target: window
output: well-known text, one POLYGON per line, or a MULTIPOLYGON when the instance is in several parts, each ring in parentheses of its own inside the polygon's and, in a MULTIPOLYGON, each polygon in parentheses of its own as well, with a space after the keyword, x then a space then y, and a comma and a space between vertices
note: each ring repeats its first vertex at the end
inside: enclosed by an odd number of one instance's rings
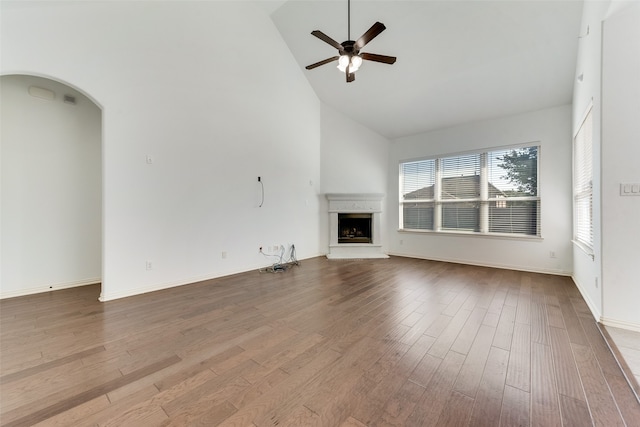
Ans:
POLYGON ((574 175, 573 179, 574 185, 574 241, 581 245, 585 246, 587 250, 592 251, 593 246, 592 189, 592 111, 590 107, 585 118, 578 131, 574 139, 573 156, 574 154, 574 175))
POLYGON ((475 154, 440 159, 441 171, 440 188, 440 203, 442 220, 441 225, 441 230, 479 231, 480 224, 479 219, 480 184, 480 154, 475 154))
POLYGON ((538 146, 525 146, 468 154, 400 163, 400 228, 406 230, 426 230, 440 232, 456 232, 540 236, 540 200, 538 188, 538 146))
POLYGON ((405 163, 401 165, 401 173, 404 178, 403 182, 405 191, 403 197, 405 202, 403 211, 402 220, 406 227, 412 229, 421 229, 432 230, 434 226, 434 214, 435 200, 434 196, 435 182, 435 160, 424 160, 426 161, 405 163))
POLYGON ((538 146, 492 151, 488 153, 488 196, 488 224, 489 232, 531 235, 539 236, 539 214, 540 200, 538 194, 537 172, 538 168, 538 146))

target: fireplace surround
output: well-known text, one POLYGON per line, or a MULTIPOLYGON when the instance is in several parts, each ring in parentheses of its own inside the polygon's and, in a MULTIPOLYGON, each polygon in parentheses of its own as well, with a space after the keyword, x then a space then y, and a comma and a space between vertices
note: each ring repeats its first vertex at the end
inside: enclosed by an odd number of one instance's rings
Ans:
POLYGON ((381 229, 382 200, 385 194, 373 193, 334 193, 326 194, 329 204, 329 229, 330 233, 328 259, 377 258, 389 258, 382 250, 381 229))

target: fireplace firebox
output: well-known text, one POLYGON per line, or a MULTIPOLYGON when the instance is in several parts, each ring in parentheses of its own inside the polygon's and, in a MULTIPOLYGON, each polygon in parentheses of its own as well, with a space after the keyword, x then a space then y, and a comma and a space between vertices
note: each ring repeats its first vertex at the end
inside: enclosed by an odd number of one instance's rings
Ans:
POLYGON ((338 243, 372 243, 371 225, 372 221, 372 214, 366 213, 338 213, 338 243))

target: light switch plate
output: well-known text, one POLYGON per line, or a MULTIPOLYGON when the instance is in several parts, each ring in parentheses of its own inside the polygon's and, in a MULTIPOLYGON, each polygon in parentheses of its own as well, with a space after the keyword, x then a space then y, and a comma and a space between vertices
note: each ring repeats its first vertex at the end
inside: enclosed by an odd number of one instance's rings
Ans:
POLYGON ((620 195, 623 196, 640 196, 640 183, 621 183, 620 186, 620 195))

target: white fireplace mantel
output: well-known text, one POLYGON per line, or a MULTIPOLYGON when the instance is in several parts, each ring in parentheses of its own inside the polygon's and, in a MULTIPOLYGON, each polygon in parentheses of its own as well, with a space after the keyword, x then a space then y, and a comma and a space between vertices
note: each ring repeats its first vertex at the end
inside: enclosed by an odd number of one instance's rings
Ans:
POLYGON ((384 194, 376 193, 331 193, 326 195, 329 202, 329 227, 330 231, 329 250, 326 258, 333 259, 376 258, 389 258, 382 250, 381 231, 381 218, 384 194), (338 243, 338 213, 372 213, 372 243, 338 243))

